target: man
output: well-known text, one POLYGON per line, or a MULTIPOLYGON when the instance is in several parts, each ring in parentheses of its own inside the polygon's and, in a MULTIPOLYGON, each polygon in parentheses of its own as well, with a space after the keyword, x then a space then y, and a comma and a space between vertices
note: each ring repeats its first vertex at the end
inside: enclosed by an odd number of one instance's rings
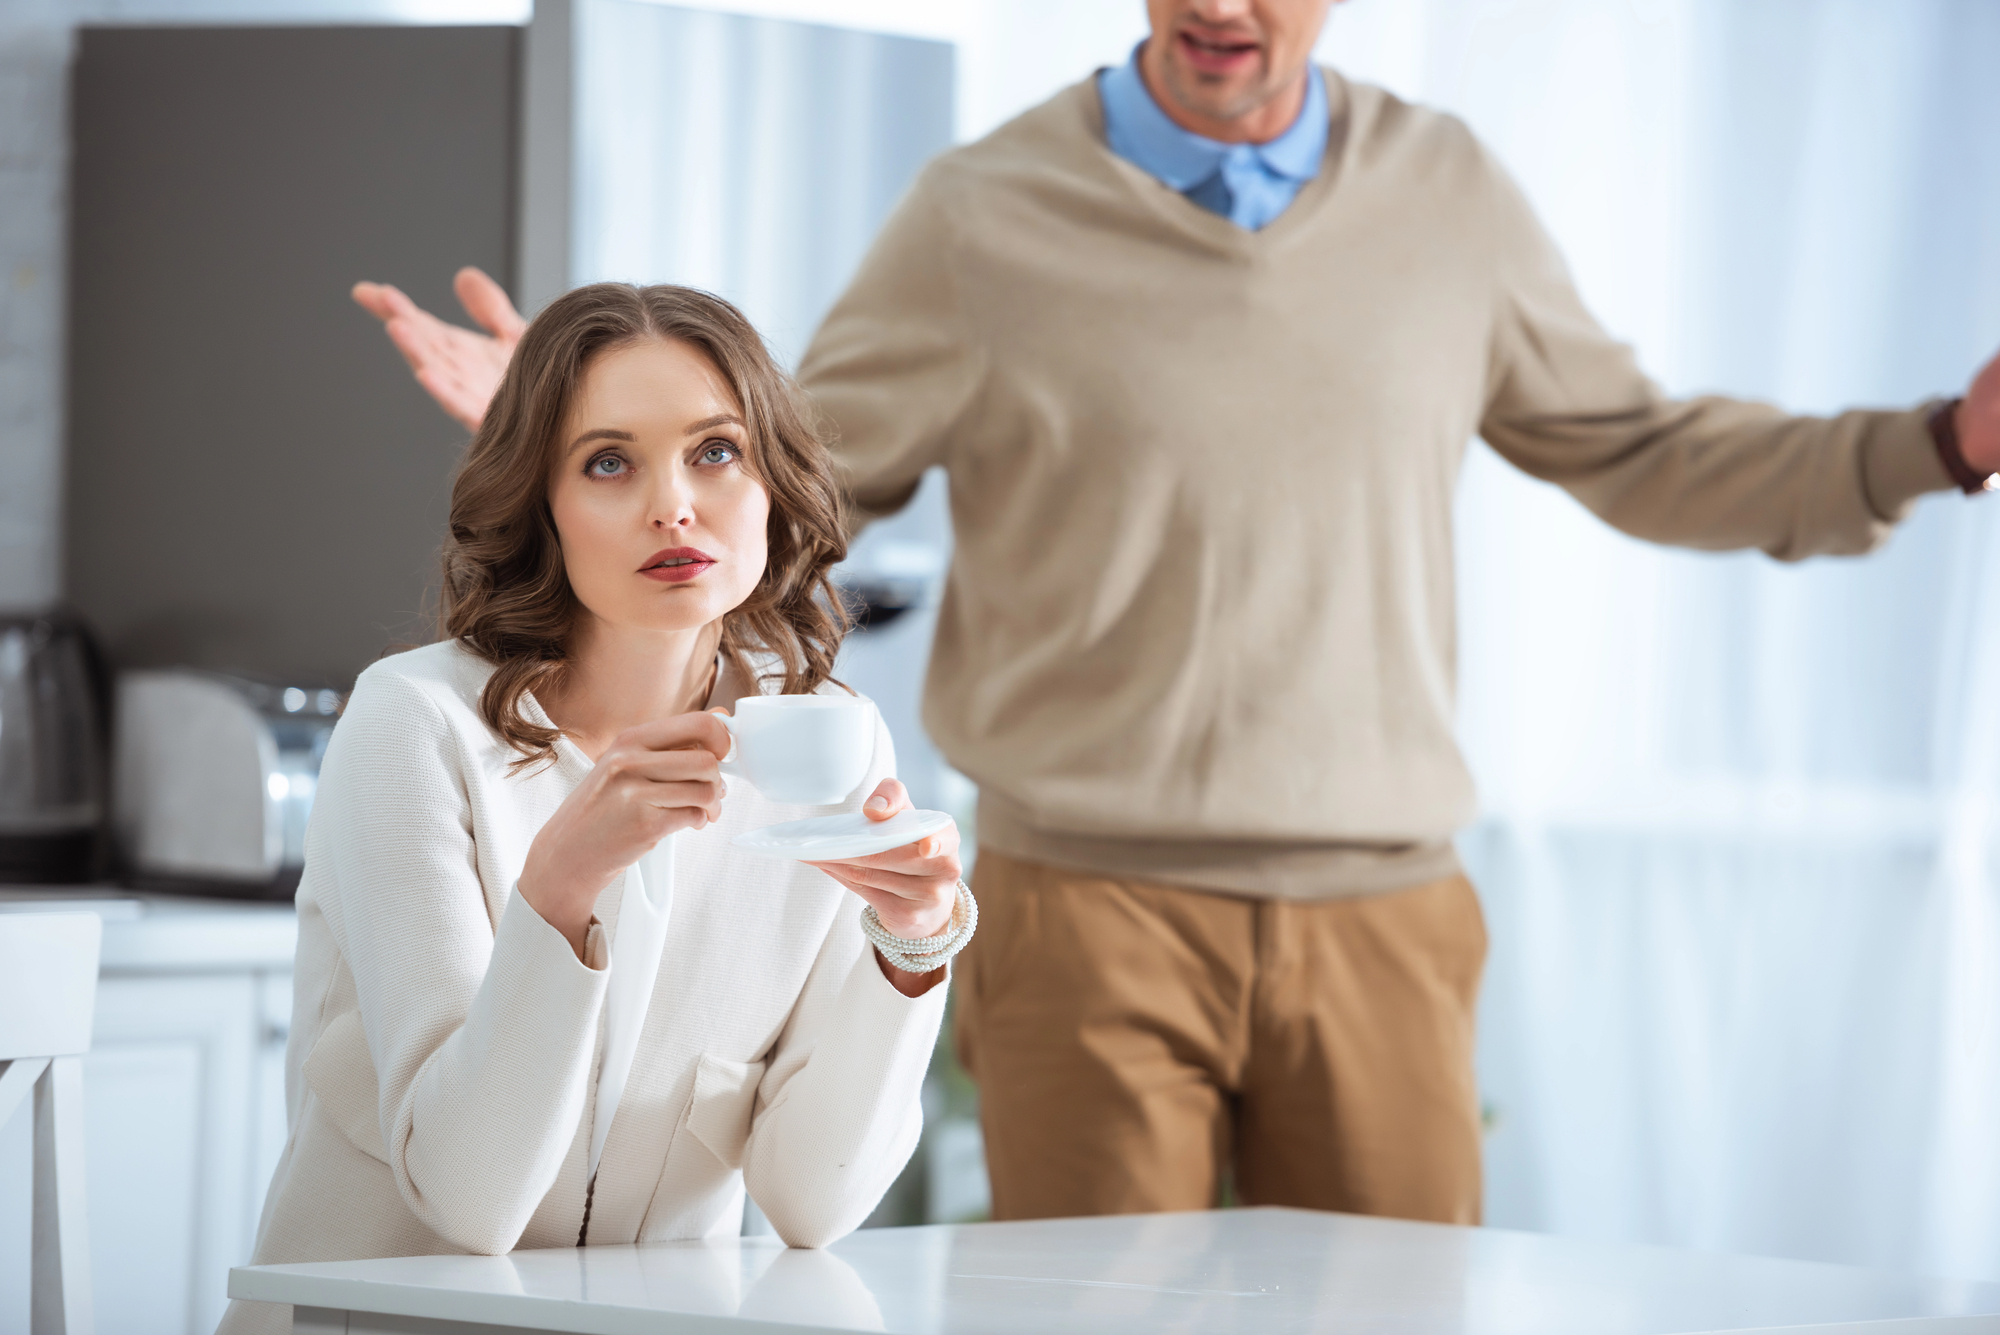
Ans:
MULTIPOLYGON (((947 757, 980 783, 980 936, 961 961, 960 1051, 980 1085, 996 1218, 1208 1207, 1230 1184, 1237 1200, 1473 1222, 1481 1199, 1472 1030, 1485 930, 1450 840, 1472 811, 1471 785, 1453 741, 1452 489, 1471 435, 1634 535, 1707 549, 1758 547, 1784 560, 1871 548, 1921 492, 1981 484, 2000 464, 2000 360, 1954 404, 1808 420, 1721 398, 1669 402, 1589 317, 1520 194, 1459 122, 1309 65, 1331 0, 1149 0, 1151 36, 1127 66, 1102 72, 925 169, 813 343, 800 375, 841 429, 840 455, 861 522, 903 506, 929 465, 949 470, 957 546, 932 655, 925 722, 947 757)), ((474 422, 519 323, 496 288, 462 274, 460 292, 498 342, 443 327, 388 288, 358 288, 439 399, 474 422)))

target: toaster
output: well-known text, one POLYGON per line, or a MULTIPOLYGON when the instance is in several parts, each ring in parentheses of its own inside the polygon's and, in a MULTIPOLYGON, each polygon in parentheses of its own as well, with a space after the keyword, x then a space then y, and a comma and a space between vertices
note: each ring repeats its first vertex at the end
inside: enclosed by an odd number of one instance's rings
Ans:
POLYGON ((212 672, 189 670, 135 670, 119 674, 115 695, 112 771, 112 833, 125 883, 139 889, 286 900, 295 893, 303 866, 304 840, 321 761, 344 700, 335 690, 277 686, 212 672))

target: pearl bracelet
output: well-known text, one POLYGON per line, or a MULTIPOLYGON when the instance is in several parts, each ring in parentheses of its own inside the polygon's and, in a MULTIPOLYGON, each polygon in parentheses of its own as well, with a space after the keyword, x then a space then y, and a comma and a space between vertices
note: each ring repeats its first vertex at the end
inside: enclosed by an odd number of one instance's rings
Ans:
POLYGON ((919 974, 931 972, 945 965, 961 951, 974 935, 978 921, 978 905, 962 878, 957 885, 957 897, 950 922, 945 931, 933 936, 915 940, 896 937, 887 931, 873 905, 864 905, 860 917, 863 932, 890 965, 902 971, 919 974))

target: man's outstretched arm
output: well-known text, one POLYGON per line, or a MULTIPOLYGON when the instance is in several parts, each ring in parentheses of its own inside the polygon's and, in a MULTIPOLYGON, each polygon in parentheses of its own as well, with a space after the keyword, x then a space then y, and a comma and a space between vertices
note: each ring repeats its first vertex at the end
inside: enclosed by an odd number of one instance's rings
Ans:
POLYGON ((1917 496, 2000 470, 2000 358, 1982 368, 1951 413, 1963 469, 1947 469, 1945 442, 1935 441, 1928 422, 1936 402, 1898 410, 1851 410, 1826 418, 1791 415, 1769 405, 1714 396, 1673 400, 1640 371, 1630 349, 1607 335, 1579 301, 1561 258, 1512 181, 1488 158, 1487 231, 1495 246, 1494 330, 1487 401, 1479 432, 1501 455, 1531 475, 1561 485, 1613 526, 1642 539, 1710 550, 1757 548, 1782 559, 1866 551, 1886 538, 1917 496))
POLYGON ((526 325, 502 287, 476 267, 465 267, 454 276, 454 290, 466 312, 488 333, 482 334, 446 323, 417 306, 395 286, 362 281, 351 290, 354 301, 384 322, 386 332, 411 367, 418 381, 451 417, 476 432, 526 325))

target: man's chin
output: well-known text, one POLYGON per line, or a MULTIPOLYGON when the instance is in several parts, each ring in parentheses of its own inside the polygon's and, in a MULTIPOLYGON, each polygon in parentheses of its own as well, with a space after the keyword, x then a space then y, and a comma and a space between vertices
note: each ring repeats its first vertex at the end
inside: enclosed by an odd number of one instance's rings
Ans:
POLYGON ((1233 121, 1252 114, 1268 102, 1275 94, 1264 86, 1264 80, 1247 81, 1239 77, 1206 75, 1177 64, 1168 70, 1169 93, 1185 112, 1214 121, 1233 121))
POLYGON ((1247 93, 1237 89, 1215 90, 1197 88, 1190 90, 1180 99, 1183 107, 1189 112, 1211 121, 1232 122, 1245 118, 1260 109, 1269 99, 1259 93, 1247 93))

